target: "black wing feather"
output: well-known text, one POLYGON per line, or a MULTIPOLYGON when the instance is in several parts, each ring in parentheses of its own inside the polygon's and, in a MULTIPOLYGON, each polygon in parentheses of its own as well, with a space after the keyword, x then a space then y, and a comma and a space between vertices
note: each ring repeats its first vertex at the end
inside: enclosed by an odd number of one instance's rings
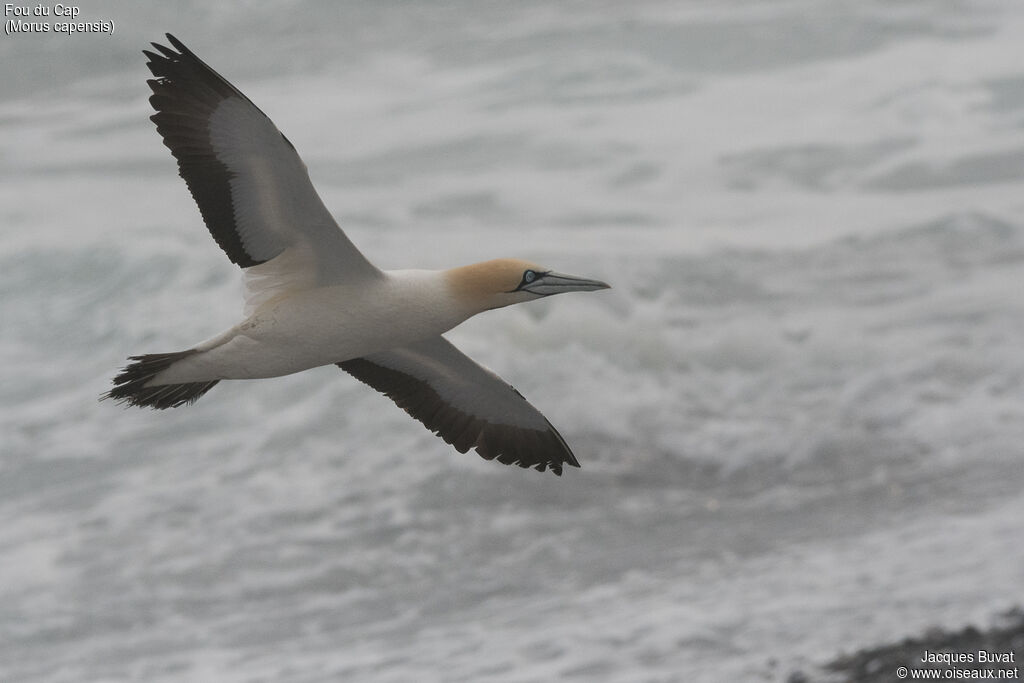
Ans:
POLYGON ((245 95, 200 59, 170 33, 165 36, 178 52, 157 43, 152 45, 160 54, 147 50, 142 51, 148 59, 147 66, 156 78, 147 81, 153 93, 149 100, 156 113, 150 117, 164 141, 178 162, 179 170, 199 208, 210 233, 232 262, 244 268, 264 262, 246 251, 237 225, 230 184, 233 172, 216 157, 210 136, 209 119, 224 99, 240 98, 262 113, 245 95))
POLYGON ((579 467, 579 463, 558 431, 525 400, 519 392, 467 358, 447 342, 442 340, 441 352, 451 359, 458 355, 460 361, 473 364, 468 377, 458 379, 466 382, 481 381, 491 383, 492 391, 509 392, 504 398, 513 402, 514 410, 527 411, 536 419, 537 428, 510 425, 473 414, 470 405, 464 408, 447 402, 433 385, 453 380, 431 370, 446 359, 430 355, 424 348, 437 351, 438 347, 409 347, 337 363, 340 368, 385 395, 401 408, 463 454, 474 448, 481 457, 503 463, 535 468, 540 471, 550 470, 560 476, 564 465, 579 467), (422 359, 417 365, 417 374, 423 374, 427 379, 415 376, 391 366, 412 362, 422 359), (397 358, 402 359, 397 363, 390 363, 397 358))

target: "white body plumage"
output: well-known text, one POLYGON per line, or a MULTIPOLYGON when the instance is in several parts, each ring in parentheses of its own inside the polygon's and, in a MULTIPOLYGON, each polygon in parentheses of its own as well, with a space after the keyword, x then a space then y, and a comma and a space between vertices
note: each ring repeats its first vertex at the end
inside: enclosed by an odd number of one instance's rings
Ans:
POLYGON ((357 285, 345 284, 282 293, 261 304, 245 320, 223 333, 195 346, 197 353, 181 360, 157 375, 149 382, 150 386, 227 379, 254 379, 281 376, 378 352, 442 334, 477 312, 456 296, 443 271, 415 270, 385 271, 384 277, 357 285))

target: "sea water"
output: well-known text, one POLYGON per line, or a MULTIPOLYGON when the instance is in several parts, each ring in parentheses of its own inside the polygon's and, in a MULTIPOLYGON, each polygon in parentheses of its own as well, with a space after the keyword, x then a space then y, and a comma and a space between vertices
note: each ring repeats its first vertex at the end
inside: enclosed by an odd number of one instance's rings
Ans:
POLYGON ((0 353, 0 679, 7 681, 681 681, 784 680, 792 669, 937 625, 984 624, 1024 598, 1024 295, 1024 6, 1017 2, 644 2, 467 2, 81 5, 81 21, 114 21, 113 34, 17 35, 0 38, 0 353), (444 267, 512 255, 613 284, 609 291, 560 297, 484 314, 450 333, 452 342, 515 385, 561 430, 584 467, 557 478, 460 455, 380 396, 332 366, 274 380, 223 383, 194 406, 159 413, 96 402, 127 355, 182 350, 238 321, 241 278, 214 244, 150 121, 143 48, 170 30, 266 111, 301 152, 322 197, 355 243, 381 268, 444 267))

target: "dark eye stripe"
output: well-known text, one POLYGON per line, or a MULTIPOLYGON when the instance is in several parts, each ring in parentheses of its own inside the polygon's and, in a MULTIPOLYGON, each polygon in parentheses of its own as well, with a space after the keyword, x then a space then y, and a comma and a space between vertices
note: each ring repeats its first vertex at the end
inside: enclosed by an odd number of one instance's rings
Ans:
POLYGON ((515 289, 510 291, 516 292, 524 289, 529 285, 537 281, 547 275, 551 271, 538 272, 528 268, 524 273, 519 285, 515 289))

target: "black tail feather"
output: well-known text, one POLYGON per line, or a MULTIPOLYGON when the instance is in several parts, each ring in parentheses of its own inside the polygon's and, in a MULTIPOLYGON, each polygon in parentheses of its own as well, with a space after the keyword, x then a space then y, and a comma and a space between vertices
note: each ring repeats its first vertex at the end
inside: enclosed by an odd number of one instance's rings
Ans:
POLYGON ((145 386, 148 381, 177 361, 196 352, 194 349, 180 352, 160 354, 148 354, 128 358, 133 362, 122 370, 113 380, 114 388, 102 396, 99 400, 112 399, 117 403, 135 406, 144 406, 156 409, 165 409, 191 404, 217 384, 219 380, 201 382, 145 386))

